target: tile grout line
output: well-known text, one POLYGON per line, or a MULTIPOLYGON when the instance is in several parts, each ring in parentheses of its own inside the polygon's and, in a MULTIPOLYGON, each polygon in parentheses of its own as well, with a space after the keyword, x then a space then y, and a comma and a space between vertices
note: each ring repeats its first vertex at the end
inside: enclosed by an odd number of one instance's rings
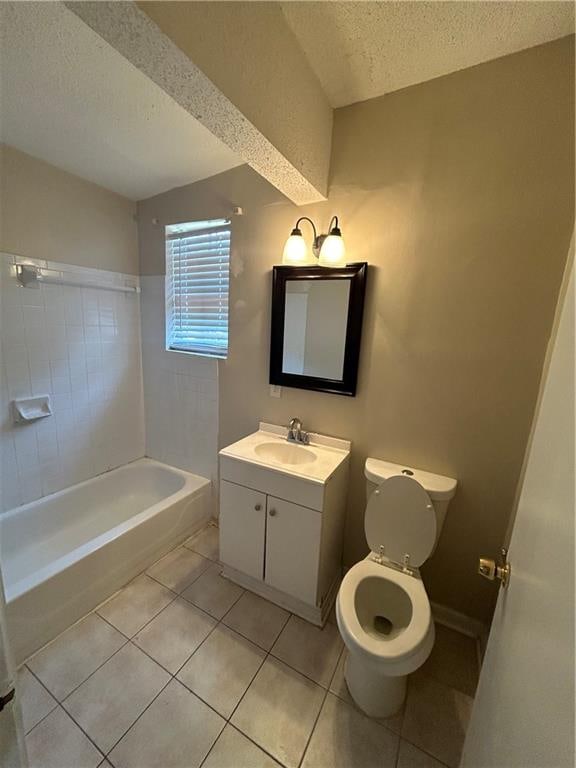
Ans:
POLYGON ((106 759, 128 733, 136 724, 162 693, 173 681, 173 676, 170 676, 169 680, 167 681, 136 718, 132 724, 127 728, 105 754, 106 759))
POLYGON ((25 666, 27 670, 41 686, 45 690, 46 690, 55 703, 51 710, 44 715, 37 723, 25 733, 25 738, 44 720, 55 710, 60 703, 58 699, 54 696, 44 684, 31 669, 26 666, 28 665, 22 665, 25 666))
MULTIPOLYGON (((133 638, 142 631, 143 627, 135 633, 132 638, 128 638, 128 641, 121 647, 125 647, 129 643, 142 652, 168 674, 170 675, 170 678, 162 688, 153 698, 145 708, 114 744, 105 754, 106 759, 121 741, 136 724, 145 713, 172 681, 175 681, 184 687, 193 695, 203 702, 207 706, 216 714, 227 723, 230 721, 222 717, 222 715, 187 686, 178 679, 177 676, 181 670, 215 630, 217 626, 222 623, 222 620, 216 620, 216 624, 212 628, 208 634, 180 667, 175 674, 172 673, 164 667, 155 659, 133 642, 133 638)), ((163 609, 150 620, 145 626, 155 619, 166 608, 174 602, 179 595, 175 595, 177 596, 163 609)), ((230 611, 242 596, 244 592, 242 593, 226 613, 225 615, 230 611)), ((215 744, 225 726, 225 724, 214 742, 215 744)), ((205 611, 202 612, 209 616, 205 611)), ((210 616, 213 620, 215 617, 210 616)), ((210 749, 211 752, 212 747, 210 749)))
MULTIPOLYGON (((253 641, 243 635, 239 632, 237 632, 238 635, 251 642, 261 650, 265 651, 265 655, 262 659, 260 664, 245 689, 226 721, 226 724, 237 730, 241 734, 281 765, 284 765, 258 743, 251 738, 243 731, 232 723, 232 719, 240 705, 264 664, 271 654, 269 650, 264 649, 253 641)), ((290 612, 271 646, 272 648, 289 621, 292 615, 290 612)), ((220 734, 210 748, 199 767, 201 768, 204 764, 218 740, 220 736, 220 734)), ((232 606, 222 619, 220 623, 228 629, 234 632, 237 631, 222 622, 225 617, 231 610, 235 606, 232 606)), ((240 600, 240 596, 234 605, 240 600)))
POLYGON ((329 681, 326 689, 325 689, 323 698, 306 743, 300 759, 298 763, 298 768, 301 768, 306 756, 309 747, 317 726, 328 695, 330 692, 330 685, 332 684, 342 653, 344 653, 344 647, 339 656, 329 681))
MULTIPOLYGON (((144 714, 152 705, 161 694, 168 686, 171 682, 175 681, 184 687, 193 695, 203 702, 207 706, 227 724, 229 722, 222 715, 203 699, 179 680, 176 676, 208 638, 214 632, 216 628, 222 622, 218 621, 208 634, 176 672, 175 675, 167 670, 145 651, 139 647, 129 639, 129 642, 144 653, 149 658, 161 667, 171 677, 162 688, 153 698, 145 708, 114 744, 106 753, 106 759, 121 741, 137 723, 144 714)), ((224 725, 214 742, 215 743, 226 726, 224 725)), ((239 601, 241 596, 237 597, 239 601)))
MULTIPOLYGON (((326 688, 314 680, 277 657, 272 653, 272 649, 293 615, 289 612, 282 626, 279 630, 269 650, 263 648, 237 630, 224 623, 224 619, 239 601, 247 590, 243 590, 223 616, 216 623, 207 635, 174 674, 168 670, 146 651, 135 643, 134 639, 147 625, 153 621, 181 595, 176 593, 175 598, 130 638, 124 643, 123 648, 129 642, 148 657, 152 661, 160 666, 166 673, 170 675, 170 679, 107 753, 107 757, 111 752, 135 725, 145 712, 154 702, 166 687, 174 680, 179 683, 206 705, 212 711, 225 721, 225 725, 202 761, 202 765, 208 757, 224 729, 228 724, 276 761, 280 763, 278 759, 231 722, 233 716, 243 700, 263 665, 270 657, 285 665, 290 669, 324 690, 322 703, 303 754, 303 758, 313 733, 322 708, 329 692, 329 687, 332 682, 341 656, 345 649, 342 649, 329 682, 326 688), (199 695, 180 680, 177 676, 183 668, 220 625, 231 631, 250 642, 265 653, 258 668, 255 672, 242 695, 228 718, 225 717, 199 695)), ((191 601, 187 601, 211 618, 216 619, 191 601)), ((200 574, 191 584, 204 574, 200 574)), ((167 589, 173 590, 158 582, 167 589)))
MULTIPOLYGON (((55 702, 54 707, 29 730, 28 735, 42 722, 59 707, 72 721, 104 757, 98 767, 126 736, 172 681, 176 681, 224 721, 224 725, 202 760, 200 766, 205 763, 224 730, 228 725, 277 762, 281 764, 279 759, 269 752, 240 728, 232 723, 232 719, 251 687, 264 664, 271 658, 324 690, 322 701, 298 765, 301 768, 318 724, 323 709, 330 693, 341 702, 356 711, 362 716, 384 728, 398 738, 395 763, 396 768, 400 757, 400 748, 403 740, 445 766, 443 761, 402 735, 403 722, 400 727, 400 732, 396 732, 383 723, 369 717, 352 703, 344 699, 331 689, 341 658, 346 652, 346 646, 342 647, 329 681, 325 687, 274 654, 273 649, 294 613, 289 612, 269 649, 263 648, 256 642, 225 622, 226 618, 246 593, 245 588, 219 619, 183 596, 183 592, 199 580, 210 569, 211 564, 222 567, 221 562, 207 557, 183 543, 175 547, 152 564, 149 569, 173 551, 183 547, 209 561, 209 565, 179 592, 165 585, 145 570, 141 572, 113 595, 72 625, 78 624, 92 614, 96 614, 99 618, 119 633, 125 640, 119 648, 64 697, 60 702, 42 681, 28 666, 26 661, 23 665, 55 702), (62 704, 89 679, 128 644, 139 650, 168 675, 169 679, 120 737, 106 753, 100 748, 62 704), (265 654, 228 718, 224 716, 177 677, 192 658, 219 626, 247 640, 265 654), (179 598, 215 622, 209 632, 174 673, 167 669, 150 654, 135 642, 136 637, 151 623, 179 598), (132 583, 144 575, 165 589, 173 595, 172 599, 130 637, 108 620, 98 613, 99 608, 111 601, 132 583)), ((433 675, 426 675, 446 688, 452 689, 466 695, 463 691, 448 685, 433 675)), ((69 628, 43 647, 47 647, 59 637, 67 632, 69 628)), ((34 658, 43 649, 39 649, 30 659, 34 658)))
MULTIPOLYGON (((51 694, 56 702, 56 706, 35 725, 26 735, 27 738, 36 728, 39 725, 48 717, 59 708, 65 713, 86 737, 102 756, 106 760, 106 755, 82 727, 63 706, 62 702, 51 694)), ((40 679, 30 670, 29 671, 41 685, 45 687, 40 679)), ((97 764, 98 766, 103 762, 101 761, 97 764)))
MULTIPOLYGON (((276 756, 275 756, 264 747, 255 741, 252 737, 245 733, 236 725, 230 721, 226 721, 228 726, 237 732, 270 758, 282 768, 289 768, 276 756)), ((218 740, 217 739, 198 768, 202 768, 210 753, 218 740)))
MULTIPOLYGON (((175 681, 182 685, 220 717, 223 717, 217 711, 181 682, 176 676, 208 638, 214 631, 221 622, 217 620, 215 625, 212 628, 208 634, 179 668, 175 674, 169 671, 143 649, 138 646, 133 640, 140 632, 160 615, 168 606, 173 604, 177 598, 181 596, 180 594, 176 593, 174 599, 161 610, 130 638, 128 638, 128 643, 129 643, 147 656, 152 661, 170 676, 169 680, 153 698, 126 730, 106 753, 104 758, 108 759, 108 756, 124 738, 156 700, 168 686, 171 682, 175 681)), ((194 605, 191 601, 185 601, 189 604, 192 605, 210 618, 214 619, 216 618, 211 616, 207 612, 194 605)), ((185 589, 197 580, 195 578, 185 589)), ((150 576, 155 582, 157 580, 150 576)), ((200 578, 201 574, 196 578, 200 578)), ((170 589, 164 585, 165 588, 170 589)), ((156 582, 160 584, 162 582, 156 582)), ((241 595, 238 598, 239 601, 241 595)), ((177 549, 178 547, 173 548, 177 549)))
POLYGON ((425 754, 440 764, 444 768, 451 768, 444 761, 430 752, 426 749, 419 745, 415 743, 410 739, 401 735, 400 737, 400 741, 403 741, 409 744, 425 754))
POLYGON ((34 671, 28 667, 27 667, 31 673, 46 689, 58 704, 62 706, 67 713, 67 711, 63 706, 63 702, 67 700, 70 696, 100 669, 127 645, 130 641, 126 636, 120 633, 125 638, 125 642, 118 648, 104 661, 76 686, 62 699, 57 698, 55 694, 51 692, 34 671))
MULTIPOLYGON (((42 682, 32 670, 28 666, 26 662, 23 664, 33 676, 52 697, 57 704, 37 723, 33 727, 26 735, 30 734, 36 727, 59 707, 84 734, 95 747, 103 756, 103 760, 107 760, 107 755, 116 747, 120 740, 124 737, 167 686, 177 677, 164 668, 161 664, 133 642, 133 638, 138 634, 164 611, 168 606, 173 604, 180 595, 165 585, 162 584, 152 577, 148 577, 170 591, 174 595, 173 599, 147 622, 131 637, 128 636, 113 624, 98 613, 98 608, 110 601, 117 595, 121 593, 127 586, 137 579, 144 575, 148 576, 147 571, 142 571, 124 587, 76 622, 72 626, 78 624, 90 615, 96 615, 107 624, 121 634, 125 640, 120 647, 105 660, 61 700, 57 698, 42 682), (108 752, 104 752, 93 740, 71 714, 62 704, 89 679, 118 653, 128 645, 128 643, 142 652, 168 674, 170 678, 166 684, 158 693, 130 726, 122 735, 108 752)), ((69 628, 55 638, 43 647, 47 647, 65 633, 69 628)), ((197 647, 178 671, 176 675, 198 649, 197 647)), ((208 636, 202 641, 201 645, 214 630, 219 622, 217 622, 211 630, 208 636)), ((197 606, 194 606, 208 616, 208 614, 197 606)), ((197 579, 195 579, 184 589, 186 589, 197 579)), ((104 761, 100 761, 99 766, 104 761)), ((196 578, 200 578, 201 574, 196 578)), ((38 653, 43 649, 39 649, 38 653)), ((34 654, 31 658, 38 654, 34 654)), ((203 702, 208 706, 207 702, 203 702)))

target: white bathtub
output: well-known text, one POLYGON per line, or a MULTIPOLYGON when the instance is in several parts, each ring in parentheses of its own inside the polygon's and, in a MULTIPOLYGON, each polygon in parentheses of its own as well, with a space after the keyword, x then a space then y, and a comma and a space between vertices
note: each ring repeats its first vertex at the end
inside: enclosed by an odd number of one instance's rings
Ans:
POLYGON ((0 515, 0 554, 6 591, 8 623, 12 648, 18 664, 129 581, 156 559, 203 526, 211 515, 211 485, 209 480, 149 459, 142 459, 39 500, 0 515))

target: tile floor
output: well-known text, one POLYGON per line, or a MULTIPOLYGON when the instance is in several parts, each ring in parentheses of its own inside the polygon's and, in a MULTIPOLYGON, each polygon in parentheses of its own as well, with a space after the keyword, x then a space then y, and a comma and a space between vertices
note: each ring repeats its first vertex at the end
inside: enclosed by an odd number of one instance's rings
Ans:
POLYGON ((31 768, 279 768, 457 768, 478 675, 475 641, 439 625, 435 649, 427 662, 410 680, 404 712, 380 722, 364 716, 354 705, 344 682, 345 651, 333 618, 322 630, 225 580, 219 575, 217 529, 211 525, 154 564, 129 585, 30 659, 20 671, 18 684, 23 710, 31 768))

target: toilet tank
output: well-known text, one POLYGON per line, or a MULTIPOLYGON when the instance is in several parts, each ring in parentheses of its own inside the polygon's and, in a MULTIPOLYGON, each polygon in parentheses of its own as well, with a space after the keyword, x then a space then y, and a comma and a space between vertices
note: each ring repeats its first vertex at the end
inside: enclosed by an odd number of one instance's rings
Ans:
POLYGON ((436 544, 437 544, 444 522, 448 505, 455 493, 457 481, 452 478, 427 472, 422 470, 373 458, 367 458, 365 464, 367 499, 379 484, 395 475, 404 475, 412 477, 419 482, 429 495, 435 511, 437 527, 436 536, 436 544))

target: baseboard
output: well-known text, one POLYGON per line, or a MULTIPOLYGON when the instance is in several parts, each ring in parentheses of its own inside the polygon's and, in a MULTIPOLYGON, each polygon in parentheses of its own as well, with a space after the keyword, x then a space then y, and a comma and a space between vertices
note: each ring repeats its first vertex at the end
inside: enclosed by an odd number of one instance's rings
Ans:
POLYGON ((489 633, 489 627, 481 621, 443 605, 437 603, 431 602, 431 608, 433 617, 436 622, 475 639, 476 640, 479 666, 481 666, 483 660, 489 633))
POLYGON ((485 631, 485 627, 482 622, 466 615, 446 606, 431 601, 431 609, 435 621, 471 637, 480 637, 485 631))

